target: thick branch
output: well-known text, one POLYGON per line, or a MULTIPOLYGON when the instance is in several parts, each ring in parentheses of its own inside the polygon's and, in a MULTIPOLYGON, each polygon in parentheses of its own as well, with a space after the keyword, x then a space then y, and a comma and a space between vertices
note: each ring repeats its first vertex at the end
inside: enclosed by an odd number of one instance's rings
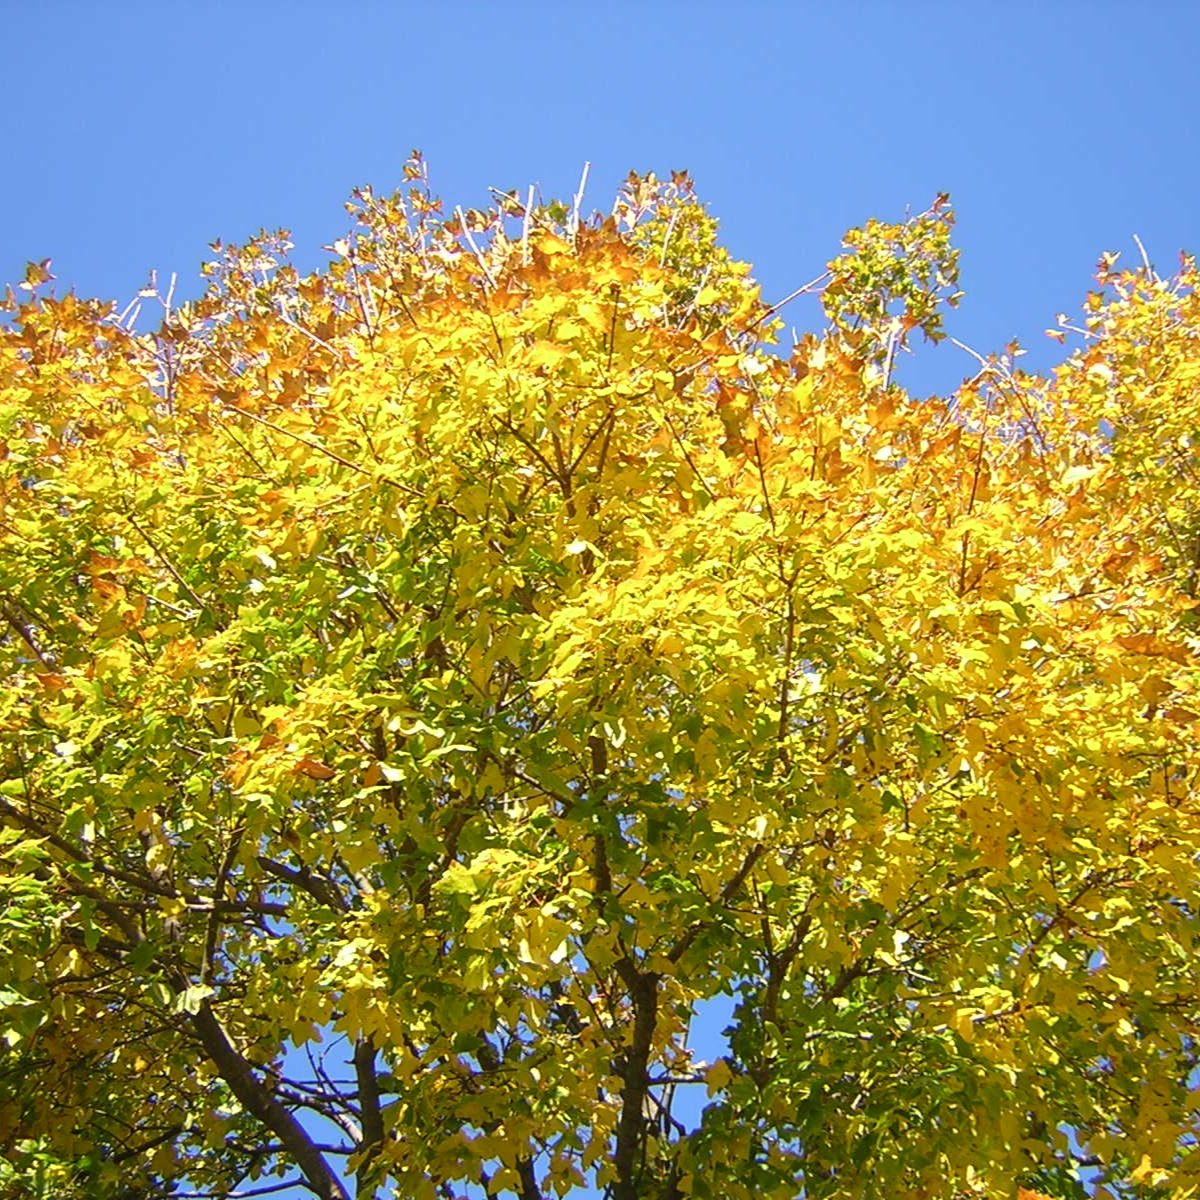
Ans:
POLYGON ((516 1168, 520 1181, 520 1193, 521 1200, 543 1200, 543 1194, 537 1182, 537 1178, 532 1159, 526 1156, 517 1159, 516 1168))
POLYGON ((371 1038, 362 1038, 355 1043, 354 1062, 361 1119, 362 1145, 363 1156, 356 1171, 358 1197, 362 1198, 371 1194, 369 1179, 373 1162, 382 1146, 384 1135, 384 1130, 376 1065, 376 1048, 371 1038))
POLYGON ((206 1000, 191 1018, 191 1023, 205 1051, 244 1109, 275 1134, 304 1176, 304 1185, 322 1200, 350 1200, 348 1194, 312 1140, 291 1113, 275 1099, 269 1090, 254 1074, 249 1063, 234 1047, 206 1000))
POLYGON ((639 1200, 639 1168, 647 1131, 645 1109, 649 1086, 649 1061, 657 1020, 659 977, 653 973, 640 974, 629 960, 625 959, 616 966, 629 991, 634 1013, 632 1040, 622 1063, 621 1113, 618 1124, 613 1160, 616 1176, 612 1189, 613 1200, 639 1200))

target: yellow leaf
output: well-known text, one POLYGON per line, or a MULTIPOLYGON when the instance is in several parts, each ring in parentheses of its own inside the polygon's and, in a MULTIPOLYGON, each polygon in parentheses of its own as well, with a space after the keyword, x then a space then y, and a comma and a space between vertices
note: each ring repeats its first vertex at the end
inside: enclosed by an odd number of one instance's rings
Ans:
POLYGON ((707 1095, 711 1098, 727 1087, 732 1078, 732 1072, 726 1059, 721 1058, 711 1065, 705 1074, 705 1080, 707 1095))
POLYGON ((955 1009, 951 1024, 954 1029, 964 1041, 971 1042, 975 1037, 975 1020, 976 1014, 975 1010, 965 1008, 955 1009))

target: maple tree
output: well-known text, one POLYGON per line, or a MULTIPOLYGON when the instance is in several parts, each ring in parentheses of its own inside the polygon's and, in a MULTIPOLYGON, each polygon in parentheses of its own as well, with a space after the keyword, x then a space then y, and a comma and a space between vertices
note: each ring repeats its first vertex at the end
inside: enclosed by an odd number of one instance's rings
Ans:
POLYGON ((415 157, 397 194, 355 193, 355 227, 324 270, 300 276, 280 234, 217 250, 203 298, 185 304, 147 288, 162 317, 150 334, 111 306, 49 291, 46 266, 31 266, 0 337, 0 1195, 108 1197, 261 1195, 296 1184, 321 1197, 747 1197, 1077 1195, 1081 1165, 1097 1192, 1190 1195, 1196 1190, 1197 674, 1193 612, 1200 568, 1200 302, 1190 259, 1171 280, 1106 259, 1069 354, 1051 375, 1021 372, 1012 353, 987 358, 950 398, 913 398, 893 378, 913 335, 937 339, 958 278, 946 199, 909 221, 864 225, 818 281, 828 324, 781 349, 779 312, 725 250, 685 176, 631 178, 609 217, 502 193, 491 210, 443 214, 415 157), (735 1000, 728 1047, 697 1047, 689 1025, 719 995, 735 1000))

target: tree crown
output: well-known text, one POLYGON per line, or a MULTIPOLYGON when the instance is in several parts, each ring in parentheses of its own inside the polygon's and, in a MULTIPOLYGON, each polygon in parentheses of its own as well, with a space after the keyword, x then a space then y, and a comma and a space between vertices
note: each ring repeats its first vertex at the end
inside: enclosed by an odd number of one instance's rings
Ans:
POLYGON ((911 220, 857 229, 818 281, 829 323, 781 351, 779 313, 725 249, 685 175, 631 177, 608 217, 502 193, 492 209, 443 215, 416 157, 397 194, 355 193, 354 226, 324 269, 303 277, 287 263, 284 233, 216 249, 202 298, 182 305, 148 288, 162 321, 146 334, 106 304, 46 292, 47 266, 32 266, 0 332, 0 946, 0 1180, 10 1196, 218 1194, 292 1178, 320 1197, 567 1196, 590 1185, 614 1199, 1008 1195, 1020 1184, 1070 1196, 1082 1164, 1110 1191, 1193 1188, 1197 675, 1192 627, 1200 549, 1195 263, 1168 280, 1106 260, 1072 354, 1044 378, 989 356, 950 398, 912 398, 894 378, 912 331, 937 339, 958 278, 946 198, 911 220), (720 994, 736 1003, 727 1048, 704 1055, 689 1025, 720 994))

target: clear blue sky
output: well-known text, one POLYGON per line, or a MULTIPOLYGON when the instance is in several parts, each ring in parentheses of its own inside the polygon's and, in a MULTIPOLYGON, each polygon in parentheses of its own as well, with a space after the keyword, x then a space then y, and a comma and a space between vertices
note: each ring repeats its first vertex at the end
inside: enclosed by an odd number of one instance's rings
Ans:
MULTIPOLYGON (((1182 247, 1200 250, 1200 90, 1194 85, 1200 6, 1172 0, 1150 3, 775 3, 645 0, 641 3, 359 3, 0 0, 0 64, 8 87, 0 122, 8 179, 0 194, 0 280, 16 280, 26 259, 50 256, 63 285, 125 302, 153 268, 179 272, 185 294, 198 291, 197 269, 214 237, 237 242, 262 226, 293 229, 300 264, 311 267, 346 224, 341 203, 357 183, 391 188, 411 147, 427 153, 436 189, 455 204, 483 205, 488 186, 541 187, 546 197, 571 193, 585 159, 593 164, 589 197, 602 206, 627 170, 690 169, 738 255, 751 260, 768 296, 780 296, 816 274, 836 251, 841 231, 871 215, 893 218, 949 190, 958 211, 966 299, 950 331, 984 350, 1020 335, 1039 364, 1051 361, 1056 348, 1040 335, 1057 311, 1077 309, 1101 250, 1135 251, 1130 234, 1139 233, 1159 267, 1168 268, 1182 247)), ((904 371, 911 386, 951 387, 971 364, 946 345, 904 371)))
MULTIPOLYGON (((818 273, 837 251, 841 232, 870 215, 893 219, 949 190, 958 211, 965 300, 949 331, 985 351, 1020 336, 1036 365, 1052 361, 1057 348, 1041 335, 1058 311, 1076 311, 1102 250, 1132 253, 1137 232, 1161 269, 1169 269, 1181 247, 1200 252, 1200 90, 1196 81, 1200 5, 1173 0, 1146 3, 750 3, 745 0, 623 3, 370 3, 245 0, 241 3, 0 0, 0 68, 7 85, 0 126, 8 182, 0 191, 0 280, 17 281, 26 259, 52 258, 61 286, 126 302, 151 269, 179 273, 183 294, 194 294, 209 241, 240 241, 261 227, 292 229, 300 265, 311 268, 346 225, 342 203, 356 184, 393 188, 410 148, 424 150, 436 188, 450 203, 483 206, 489 185, 570 195, 585 160, 592 162, 589 199, 604 207, 627 171, 690 169, 735 253, 751 261, 768 297, 779 297, 818 273)), ((972 365, 948 344, 907 366, 901 377, 922 389, 952 387, 972 365)), ((815 313, 799 307, 791 318, 802 327, 815 313)))

